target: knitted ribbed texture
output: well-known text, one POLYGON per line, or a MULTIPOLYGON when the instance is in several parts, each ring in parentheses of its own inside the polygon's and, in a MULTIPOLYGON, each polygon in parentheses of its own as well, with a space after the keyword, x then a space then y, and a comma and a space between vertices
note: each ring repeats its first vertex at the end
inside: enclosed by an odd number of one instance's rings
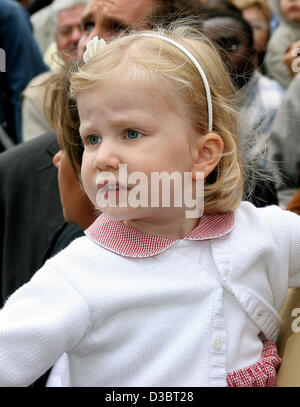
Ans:
MULTIPOLYGON (((259 335, 262 330, 267 340, 274 338, 281 322, 277 312, 283 301, 289 284, 300 286, 300 217, 276 207, 258 208, 244 202, 234 214, 234 224, 231 230, 223 226, 224 235, 199 241, 192 238, 173 242, 159 254, 142 257, 129 256, 137 251, 132 246, 125 257, 115 252, 112 244, 108 250, 89 237, 81 237, 48 261, 34 276, 32 280, 11 296, 0 314, 0 386, 26 386, 35 380, 66 352, 67 356, 62 366, 61 378, 71 377, 69 382, 61 382, 66 386, 118 386, 122 387, 141 386, 226 386, 226 373, 250 368, 258 383, 262 383, 261 372, 265 367, 260 364, 262 345, 259 335)), ((105 243, 118 242, 118 229, 110 228, 111 237, 105 243)), ((273 369, 264 385, 272 383, 277 360, 271 358, 273 369)))
POLYGON ((212 320, 212 324, 211 347, 210 345, 211 353, 211 363, 210 374, 211 386, 223 387, 226 386, 227 345, 228 340, 226 330, 226 326, 224 318, 224 303, 223 294, 221 290, 219 295, 216 299, 215 304, 213 309, 214 313, 212 320))

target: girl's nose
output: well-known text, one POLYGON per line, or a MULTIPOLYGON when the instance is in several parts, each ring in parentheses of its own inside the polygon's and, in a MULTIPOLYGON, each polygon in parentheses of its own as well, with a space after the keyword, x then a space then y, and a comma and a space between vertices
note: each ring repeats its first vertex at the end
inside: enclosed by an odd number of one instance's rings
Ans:
POLYGON ((63 150, 59 150, 54 156, 52 160, 53 163, 56 168, 59 168, 60 164, 61 157, 62 151, 63 150))
POLYGON ((94 167, 102 171, 111 169, 116 170, 120 169, 119 168, 120 162, 119 154, 117 153, 117 149, 115 145, 108 141, 106 142, 102 142, 101 147, 98 148, 95 158, 94 167))

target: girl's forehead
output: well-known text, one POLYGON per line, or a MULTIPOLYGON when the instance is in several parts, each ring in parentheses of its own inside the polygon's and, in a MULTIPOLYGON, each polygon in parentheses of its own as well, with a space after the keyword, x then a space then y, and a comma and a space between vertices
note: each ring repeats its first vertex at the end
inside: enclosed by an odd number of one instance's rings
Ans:
POLYGON ((83 138, 85 133, 97 128, 106 128, 111 125, 118 127, 129 126, 136 126, 140 125, 149 130, 159 125, 163 127, 168 120, 169 126, 175 122, 180 126, 184 126, 191 131, 191 124, 189 117, 183 109, 182 105, 174 103, 174 97, 172 98, 159 87, 144 86, 143 84, 133 86, 132 83, 120 80, 119 82, 114 84, 102 84, 91 88, 79 94, 77 102, 80 121, 80 133, 83 138))
POLYGON ((115 77, 113 80, 100 80, 95 82, 93 86, 78 94, 77 101, 79 113, 85 111, 92 109, 99 104, 112 106, 116 109, 124 109, 136 106, 155 112, 163 106, 172 110, 178 110, 178 106, 182 106, 182 102, 179 97, 169 85, 169 87, 161 80, 150 82, 142 78, 138 78, 126 75, 126 76, 115 77))

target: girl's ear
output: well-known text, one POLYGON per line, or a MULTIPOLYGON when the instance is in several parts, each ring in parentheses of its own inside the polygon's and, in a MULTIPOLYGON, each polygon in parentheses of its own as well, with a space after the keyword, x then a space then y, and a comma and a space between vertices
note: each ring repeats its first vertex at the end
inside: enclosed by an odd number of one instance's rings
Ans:
POLYGON ((224 148, 224 143, 222 137, 215 133, 208 133, 205 135, 197 137, 194 148, 195 156, 194 154, 195 159, 192 171, 192 176, 193 180, 196 180, 196 173, 202 172, 204 179, 215 169, 219 162, 222 156, 224 148))

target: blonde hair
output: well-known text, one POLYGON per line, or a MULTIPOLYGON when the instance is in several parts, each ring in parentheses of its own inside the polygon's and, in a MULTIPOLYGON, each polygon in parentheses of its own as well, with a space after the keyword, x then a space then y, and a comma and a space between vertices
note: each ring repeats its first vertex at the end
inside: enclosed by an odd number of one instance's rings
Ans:
MULTIPOLYGON (((70 95, 75 101, 80 93, 104 82, 108 82, 115 86, 116 81, 129 76, 138 81, 142 80, 152 86, 159 84, 160 88, 175 93, 179 98, 194 128, 202 135, 208 133, 208 119, 206 94, 203 82, 199 73, 192 61, 180 50, 170 43, 157 38, 141 36, 141 32, 133 32, 114 39, 102 52, 80 67, 72 75, 70 81, 70 95)), ((216 213, 225 212, 236 209, 241 200, 243 192, 243 174, 238 140, 237 115, 234 104, 234 87, 218 53, 210 41, 201 33, 193 28, 176 24, 166 30, 156 29, 157 33, 169 37, 183 45, 198 61, 206 75, 210 87, 213 106, 213 131, 217 133, 222 137, 224 144, 224 152, 217 167, 208 178, 205 186, 204 195, 205 213, 216 213)))
POLYGON ((232 0, 232 3, 238 8, 242 11, 247 8, 256 6, 257 7, 261 9, 265 17, 267 22, 270 23, 271 19, 272 12, 270 7, 267 2, 267 0, 232 0))

